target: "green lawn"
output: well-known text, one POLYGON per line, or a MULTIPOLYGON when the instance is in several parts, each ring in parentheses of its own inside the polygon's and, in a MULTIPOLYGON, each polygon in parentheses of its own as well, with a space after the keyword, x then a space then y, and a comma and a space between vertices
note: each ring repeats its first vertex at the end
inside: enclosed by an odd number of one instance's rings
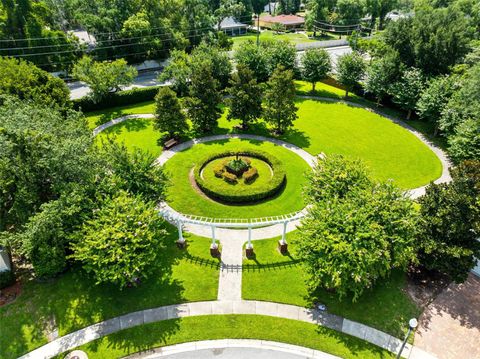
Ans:
MULTIPOLYGON (((265 40, 285 40, 290 42, 294 44, 311 42, 316 40, 309 39, 306 35, 299 33, 285 33, 275 34, 275 32, 266 30, 268 31, 262 31, 260 35, 260 41, 265 40)), ((230 37, 233 41, 233 50, 237 49, 241 44, 249 40, 256 42, 257 37, 257 33, 246 33, 248 34, 238 36, 230 37)))
POLYGON ((405 292, 405 274, 401 272, 393 272, 390 278, 383 280, 371 290, 367 290, 354 304, 350 297, 339 301, 336 295, 322 290, 309 295, 301 263, 295 255, 295 246, 290 242, 296 236, 296 232, 290 232, 288 236, 290 255, 282 256, 277 250, 278 238, 253 242, 255 255, 254 259, 245 259, 244 264, 242 288, 242 299, 252 299, 285 303, 309 307, 318 302, 326 304, 329 312, 371 326, 400 338, 403 337, 409 318, 418 317, 420 310, 405 292))
MULTIPOLYGON (((323 152, 327 154, 338 153, 364 160, 369 167, 374 177, 381 180, 393 179, 398 186, 406 189, 418 187, 427 184, 441 175, 441 163, 434 153, 412 134, 387 119, 368 110, 339 103, 333 103, 314 100, 297 99, 299 117, 293 128, 280 138, 303 148, 314 155, 323 152)), ((129 146, 137 146, 149 150, 156 156, 162 151, 157 142, 161 135, 153 129, 151 120, 130 120, 106 130, 100 137, 115 134, 129 146)), ((110 111, 105 111, 103 116, 97 113, 87 117, 90 123, 99 123, 106 119, 115 118, 119 114, 153 112, 152 104, 141 104, 133 107, 117 108, 110 111)), ((343 90, 320 82, 317 86, 318 95, 335 98, 342 98, 343 90)), ((232 128, 237 122, 228 122, 224 113, 215 132, 215 134, 233 132, 232 128)), ((269 136, 269 130, 262 121, 248 132, 269 136)), ((311 86, 304 82, 297 82, 297 92, 307 94, 311 86)), ((427 127, 411 122, 421 131, 428 131, 427 127)), ((352 100, 365 101, 352 95, 352 100)))
POLYGON ((296 154, 280 146, 275 145, 269 142, 262 142, 250 140, 231 139, 200 144, 179 153, 166 162, 165 169, 170 179, 171 184, 167 190, 167 202, 175 209, 183 213, 199 215, 210 217, 232 218, 236 217, 245 218, 259 217, 289 213, 302 209, 304 205, 302 198, 302 187, 307 183, 303 174, 310 170, 308 164, 296 154), (192 187, 189 177, 189 173, 196 163, 203 160, 208 154, 231 150, 238 150, 247 149, 266 151, 284 163, 287 179, 285 189, 272 199, 252 205, 227 205, 216 202, 202 196, 192 187))
POLYGON ((61 336, 99 321, 134 311, 159 306, 192 301, 213 300, 217 299, 218 275, 218 261, 211 258, 209 252, 210 239, 186 235, 189 245, 187 250, 179 250, 174 243, 177 237, 175 229, 171 228, 171 242, 164 260, 158 263, 158 273, 138 287, 121 290, 109 285, 94 285, 93 279, 80 270, 75 268, 53 280, 39 283, 32 281, 25 282, 21 296, 15 302, 0 308, 0 358, 14 358, 47 342, 45 335, 49 323, 55 323, 61 336))
POLYGON ((150 324, 125 330, 105 337, 82 346, 78 349, 84 350, 90 359, 118 358, 152 348, 193 341, 223 339, 259 339, 277 341, 316 349, 347 359, 359 358, 368 359, 393 358, 392 354, 380 348, 359 339, 316 325, 287 319, 250 315, 216 315, 212 316, 189 317, 150 324))

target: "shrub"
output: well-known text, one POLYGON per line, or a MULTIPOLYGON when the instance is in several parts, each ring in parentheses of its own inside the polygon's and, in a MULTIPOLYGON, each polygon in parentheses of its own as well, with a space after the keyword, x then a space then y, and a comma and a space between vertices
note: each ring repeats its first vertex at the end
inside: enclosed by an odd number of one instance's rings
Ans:
POLYGON ((222 178, 223 174, 225 170, 225 167, 223 163, 222 165, 218 164, 220 165, 215 166, 213 170, 216 177, 218 178, 222 178))
POLYGON ((73 100, 73 106, 76 110, 80 109, 84 112, 99 110, 117 106, 122 106, 154 100, 160 86, 154 86, 156 87, 139 88, 111 93, 101 100, 96 103, 91 99, 87 97, 84 97, 80 99, 73 100))
POLYGON ((199 166, 196 166, 194 173, 196 182, 198 186, 204 193, 212 198, 225 202, 234 203, 249 203, 259 201, 277 194, 284 186, 286 181, 286 176, 283 164, 275 157, 263 151, 238 149, 237 151, 231 151, 221 152, 209 155, 199 162, 199 166), (232 156, 236 155, 245 156, 261 159, 270 165, 273 171, 273 175, 270 181, 265 185, 257 187, 247 194, 241 193, 236 193, 230 189, 227 191, 218 187, 213 183, 208 182, 201 178, 200 174, 206 165, 213 160, 220 158, 232 156))
POLYGON ((258 176, 258 172, 256 168, 254 167, 250 167, 243 175, 244 182, 247 184, 254 182, 254 181, 258 176))
POLYGON ((237 183, 237 176, 235 174, 228 172, 224 172, 223 175, 224 180, 229 183, 237 183))
POLYGON ((0 289, 2 289, 14 284, 15 280, 15 277, 13 272, 9 270, 4 271, 0 272, 0 289))
POLYGON ((249 166, 251 165, 251 160, 247 157, 241 157, 239 158, 249 166))
POLYGON ((249 168, 249 165, 240 158, 236 158, 228 162, 226 166, 226 170, 231 173, 235 174, 238 178, 239 177, 249 168))

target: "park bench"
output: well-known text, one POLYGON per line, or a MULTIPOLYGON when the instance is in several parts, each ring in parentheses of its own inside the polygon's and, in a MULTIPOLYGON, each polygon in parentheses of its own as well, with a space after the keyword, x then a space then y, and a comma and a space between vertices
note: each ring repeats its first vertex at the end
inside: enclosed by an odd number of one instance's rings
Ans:
POLYGON ((170 139, 164 143, 164 149, 168 149, 176 145, 177 143, 178 145, 178 141, 172 138, 173 139, 170 139))

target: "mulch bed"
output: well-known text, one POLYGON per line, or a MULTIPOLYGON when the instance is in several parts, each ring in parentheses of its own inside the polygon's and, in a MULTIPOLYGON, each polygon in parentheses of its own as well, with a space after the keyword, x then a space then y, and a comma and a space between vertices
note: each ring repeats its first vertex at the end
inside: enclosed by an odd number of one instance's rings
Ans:
POLYGON ((21 284, 18 280, 16 283, 6 288, 0 290, 0 306, 10 303, 16 299, 20 294, 22 289, 21 284))

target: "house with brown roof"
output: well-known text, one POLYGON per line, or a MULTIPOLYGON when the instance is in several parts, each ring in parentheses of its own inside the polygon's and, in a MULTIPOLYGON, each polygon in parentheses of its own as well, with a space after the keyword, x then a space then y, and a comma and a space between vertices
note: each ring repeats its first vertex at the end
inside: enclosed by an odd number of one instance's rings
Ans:
POLYGON ((291 30, 304 28, 305 20, 303 17, 295 15, 279 15, 275 16, 267 15, 261 15, 259 23, 260 23, 260 27, 270 29, 272 28, 273 24, 277 23, 282 25, 287 30, 291 30))

